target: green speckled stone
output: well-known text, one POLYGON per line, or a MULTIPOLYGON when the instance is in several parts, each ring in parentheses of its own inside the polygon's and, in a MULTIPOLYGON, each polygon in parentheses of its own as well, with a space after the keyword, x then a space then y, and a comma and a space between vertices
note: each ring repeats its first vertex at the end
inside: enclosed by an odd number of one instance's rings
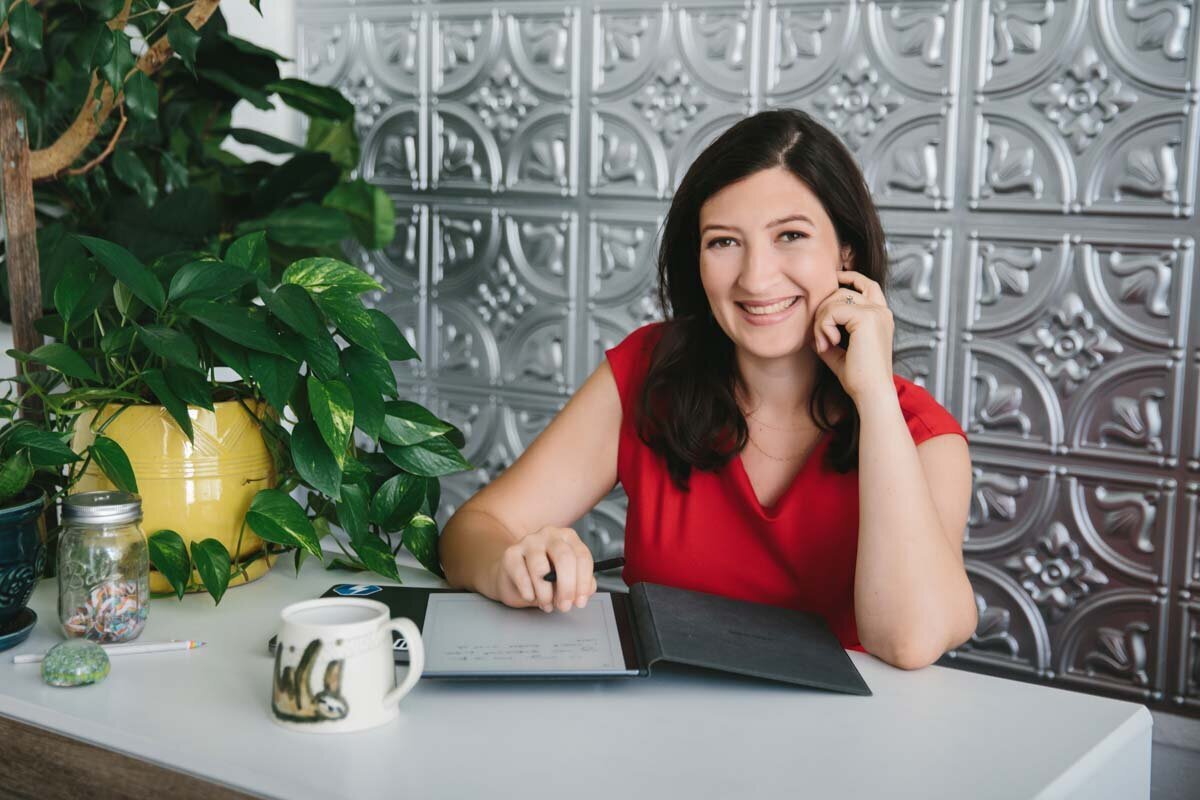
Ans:
POLYGON ((104 649, 94 642, 83 639, 70 639, 50 648, 42 663, 42 677, 48 685, 64 687, 88 685, 99 682, 110 673, 110 660, 104 649))

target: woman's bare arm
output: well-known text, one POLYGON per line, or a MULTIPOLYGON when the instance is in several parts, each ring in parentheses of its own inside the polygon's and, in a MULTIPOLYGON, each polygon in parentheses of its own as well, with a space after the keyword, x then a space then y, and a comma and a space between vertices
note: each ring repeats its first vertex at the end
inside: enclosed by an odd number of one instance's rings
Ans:
POLYGON ((961 437, 949 434, 934 436, 916 447, 894 394, 859 403, 861 427, 859 465, 860 521, 855 580, 855 614, 860 641, 869 652, 898 667, 909 669, 924 667, 970 638, 977 624, 974 593, 964 568, 962 541, 968 518, 971 492, 971 467, 968 443, 961 437))
POLYGON ((508 469, 469 499, 449 520, 440 537, 440 555, 447 579, 454 587, 470 589, 506 603, 544 606, 551 595, 560 606, 594 590, 590 556, 570 527, 616 485, 618 441, 622 414, 616 383, 608 363, 604 361, 528 448, 508 469), (557 572, 555 585, 540 578, 552 566, 557 572), (529 546, 521 547, 521 541, 535 534, 539 537, 529 546), (520 580, 527 571, 530 576, 527 585, 520 580))

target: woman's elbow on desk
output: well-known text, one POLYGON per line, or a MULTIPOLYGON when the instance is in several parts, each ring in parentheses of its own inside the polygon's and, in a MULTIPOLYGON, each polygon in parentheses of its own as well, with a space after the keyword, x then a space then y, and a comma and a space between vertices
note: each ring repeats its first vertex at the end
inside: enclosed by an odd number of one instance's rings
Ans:
POLYGON ((865 649, 870 653, 891 666, 905 670, 915 670, 930 666, 945 653, 934 647, 916 640, 906 640, 881 646, 873 646, 864 642, 865 649))
POLYGON ((895 667, 906 670, 916 670, 933 664, 947 652, 968 641, 975 631, 977 624, 977 610, 972 602, 969 612, 965 611, 949 632, 944 636, 928 629, 905 632, 881 641, 862 640, 863 646, 868 652, 895 667))

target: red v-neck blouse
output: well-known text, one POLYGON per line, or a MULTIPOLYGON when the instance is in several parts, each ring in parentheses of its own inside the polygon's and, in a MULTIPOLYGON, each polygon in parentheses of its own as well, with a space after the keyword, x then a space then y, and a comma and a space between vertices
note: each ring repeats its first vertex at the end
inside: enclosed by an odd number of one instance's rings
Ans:
MULTIPOLYGON (((618 478, 628 497, 623 578, 627 584, 645 581, 822 614, 844 647, 860 649, 853 606, 859 506, 857 469, 841 475, 822 463, 832 435, 824 432, 792 482, 771 508, 761 507, 739 455, 715 472, 691 471, 689 492, 681 491, 671 482, 665 460, 642 442, 636 431, 635 414, 651 352, 660 334, 661 322, 641 327, 606 353, 617 385, 623 411, 618 454, 618 478)), ((915 444, 945 433, 967 437, 953 416, 919 385, 893 375, 901 408, 915 444)))

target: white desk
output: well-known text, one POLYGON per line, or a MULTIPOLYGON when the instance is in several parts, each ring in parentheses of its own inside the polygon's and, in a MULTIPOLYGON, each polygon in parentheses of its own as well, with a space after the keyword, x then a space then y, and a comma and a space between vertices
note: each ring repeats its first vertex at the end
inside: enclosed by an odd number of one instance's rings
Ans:
MULTIPOLYGON (((276 726, 268 715, 272 662, 266 647, 282 605, 318 595, 335 583, 361 580, 348 572, 325 572, 309 561, 298 579, 286 563, 251 586, 231 589, 215 610, 208 595, 155 601, 143 639, 196 638, 209 642, 201 650, 113 658, 110 677, 96 686, 61 690, 42 683, 38 665, 12 665, 13 653, 44 651, 60 640, 55 617, 55 582, 42 580, 31 601, 40 621, 28 641, 0 656, 0 714, 252 793, 279 798, 611 798, 1005 798, 1149 798, 1152 717, 1143 706, 939 667, 904 673, 862 653, 850 654, 875 696, 855 697, 694 671, 665 670, 650 677, 581 682, 477 683, 422 681, 402 703, 400 720, 374 731, 336 736, 294 733, 276 726)), ((401 567, 409 585, 440 585, 431 575, 401 567)))

